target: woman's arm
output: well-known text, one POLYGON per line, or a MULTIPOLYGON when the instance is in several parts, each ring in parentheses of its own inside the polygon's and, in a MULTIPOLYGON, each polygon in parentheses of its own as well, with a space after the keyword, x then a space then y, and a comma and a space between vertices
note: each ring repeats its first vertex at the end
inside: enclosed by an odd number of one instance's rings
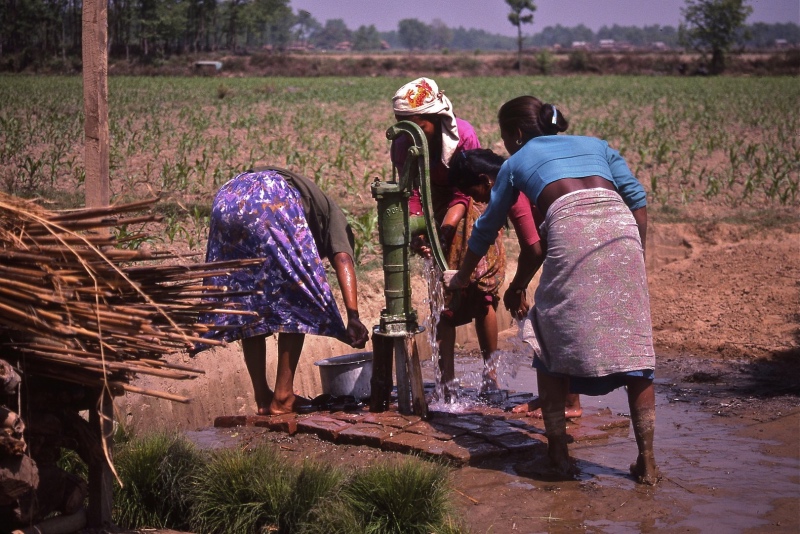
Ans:
POLYGON ((336 273, 347 315, 347 336, 349 344, 356 348, 364 348, 369 337, 367 328, 360 322, 357 299, 357 282, 354 264, 352 258, 349 254, 340 252, 334 256, 331 263, 336 273))
POLYGON ((631 211, 637 224, 643 250, 643 255, 644 253, 646 258, 646 248, 647 226, 647 211, 646 207, 644 207, 631 211))

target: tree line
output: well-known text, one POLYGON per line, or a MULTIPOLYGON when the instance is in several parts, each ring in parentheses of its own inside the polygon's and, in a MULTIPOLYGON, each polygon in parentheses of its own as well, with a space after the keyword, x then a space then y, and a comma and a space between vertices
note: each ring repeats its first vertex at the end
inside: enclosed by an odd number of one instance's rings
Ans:
MULTIPOLYGON (((642 47, 659 42, 668 47, 678 47, 687 42, 681 39, 681 29, 668 26, 605 26, 596 32, 583 25, 570 28, 559 25, 544 27, 541 31, 522 37, 522 24, 533 23, 533 11, 515 20, 510 14, 509 19, 518 29, 520 37, 509 37, 471 28, 451 28, 439 19, 428 24, 414 18, 401 19, 396 30, 381 33, 373 25, 350 29, 342 19, 331 19, 321 23, 308 11, 293 11, 288 0, 108 0, 108 45, 110 58, 149 62, 179 54, 216 52, 241 53, 266 49, 280 51, 294 48, 376 50, 384 48, 418 50, 515 50, 523 41, 526 47, 570 46, 577 41, 593 44, 605 38, 642 47)), ((4 8, 0 12, 0 69, 21 70, 31 65, 53 62, 79 62, 81 54, 82 0, 4 0, 4 8)), ((737 40, 741 46, 768 47, 780 39, 791 45, 800 44, 800 26, 792 24, 756 24, 737 27, 737 40)), ((513 12, 515 0, 507 1, 513 12)))

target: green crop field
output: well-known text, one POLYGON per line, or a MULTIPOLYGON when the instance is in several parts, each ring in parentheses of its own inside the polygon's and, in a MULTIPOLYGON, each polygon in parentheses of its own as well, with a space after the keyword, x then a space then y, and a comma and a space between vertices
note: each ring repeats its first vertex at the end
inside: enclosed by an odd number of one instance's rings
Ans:
MULTIPOLYGON (((392 177, 385 131, 394 121, 390 101, 395 90, 408 80, 391 78, 226 78, 110 77, 109 86, 111 200, 121 202, 163 194, 169 240, 185 238, 191 248, 201 248, 209 204, 218 187, 239 172, 258 164, 284 165, 312 178, 345 208, 359 235, 359 247, 369 246, 375 228, 374 203, 368 186, 375 177, 392 177)), ((557 105, 571 122, 569 133, 599 136, 621 151, 648 192, 654 213, 687 213, 694 207, 757 210, 800 205, 800 85, 795 77, 667 77, 615 76, 517 77, 437 79, 454 104, 456 114, 474 124, 483 145, 505 154, 496 124, 496 111, 505 100, 527 93, 557 105)), ((78 77, 0 76, 0 188, 20 196, 41 196, 61 207, 80 206, 83 196, 83 81, 78 77)))

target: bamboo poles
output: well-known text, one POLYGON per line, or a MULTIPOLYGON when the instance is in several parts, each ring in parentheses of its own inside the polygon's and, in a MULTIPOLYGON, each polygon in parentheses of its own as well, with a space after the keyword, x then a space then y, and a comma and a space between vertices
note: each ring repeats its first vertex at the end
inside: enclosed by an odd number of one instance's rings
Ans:
POLYGON ((130 385, 135 375, 148 375, 177 380, 196 378, 203 370, 165 361, 161 357, 190 349, 196 344, 218 345, 222 342, 201 338, 210 326, 198 321, 204 314, 225 313, 250 314, 243 311, 221 308, 213 297, 234 295, 226 288, 203 285, 205 278, 259 263, 259 259, 226 262, 179 265, 162 263, 177 258, 171 252, 114 248, 120 243, 113 236, 97 230, 126 224, 156 222, 159 218, 153 214, 129 215, 152 207, 157 198, 124 205, 57 212, 50 212, 32 202, 0 194, 0 343, 4 358, 14 363, 25 373, 93 387, 107 387, 114 395, 129 391, 186 403, 185 397, 130 385))

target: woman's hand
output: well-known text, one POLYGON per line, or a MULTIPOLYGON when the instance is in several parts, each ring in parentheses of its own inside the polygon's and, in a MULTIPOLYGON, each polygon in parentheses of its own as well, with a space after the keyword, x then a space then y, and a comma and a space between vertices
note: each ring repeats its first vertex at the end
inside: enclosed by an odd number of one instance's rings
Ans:
POLYGON ((465 288, 469 285, 470 282, 469 277, 463 277, 460 275, 460 271, 454 270, 445 270, 442 278, 445 289, 453 291, 465 288))
POLYGON ((529 304, 527 302, 527 295, 525 290, 521 291, 509 287, 504 294, 503 301, 504 305, 513 317, 520 320, 526 317, 530 308, 529 304))
POLYGON ((364 348, 369 338, 369 332, 357 316, 350 315, 348 319, 346 334, 347 341, 349 345, 355 348, 364 348))
POLYGON ((431 248, 427 240, 427 237, 423 234, 419 234, 416 236, 412 237, 410 244, 410 249, 412 253, 416 253, 424 258, 431 258, 432 254, 431 248))

